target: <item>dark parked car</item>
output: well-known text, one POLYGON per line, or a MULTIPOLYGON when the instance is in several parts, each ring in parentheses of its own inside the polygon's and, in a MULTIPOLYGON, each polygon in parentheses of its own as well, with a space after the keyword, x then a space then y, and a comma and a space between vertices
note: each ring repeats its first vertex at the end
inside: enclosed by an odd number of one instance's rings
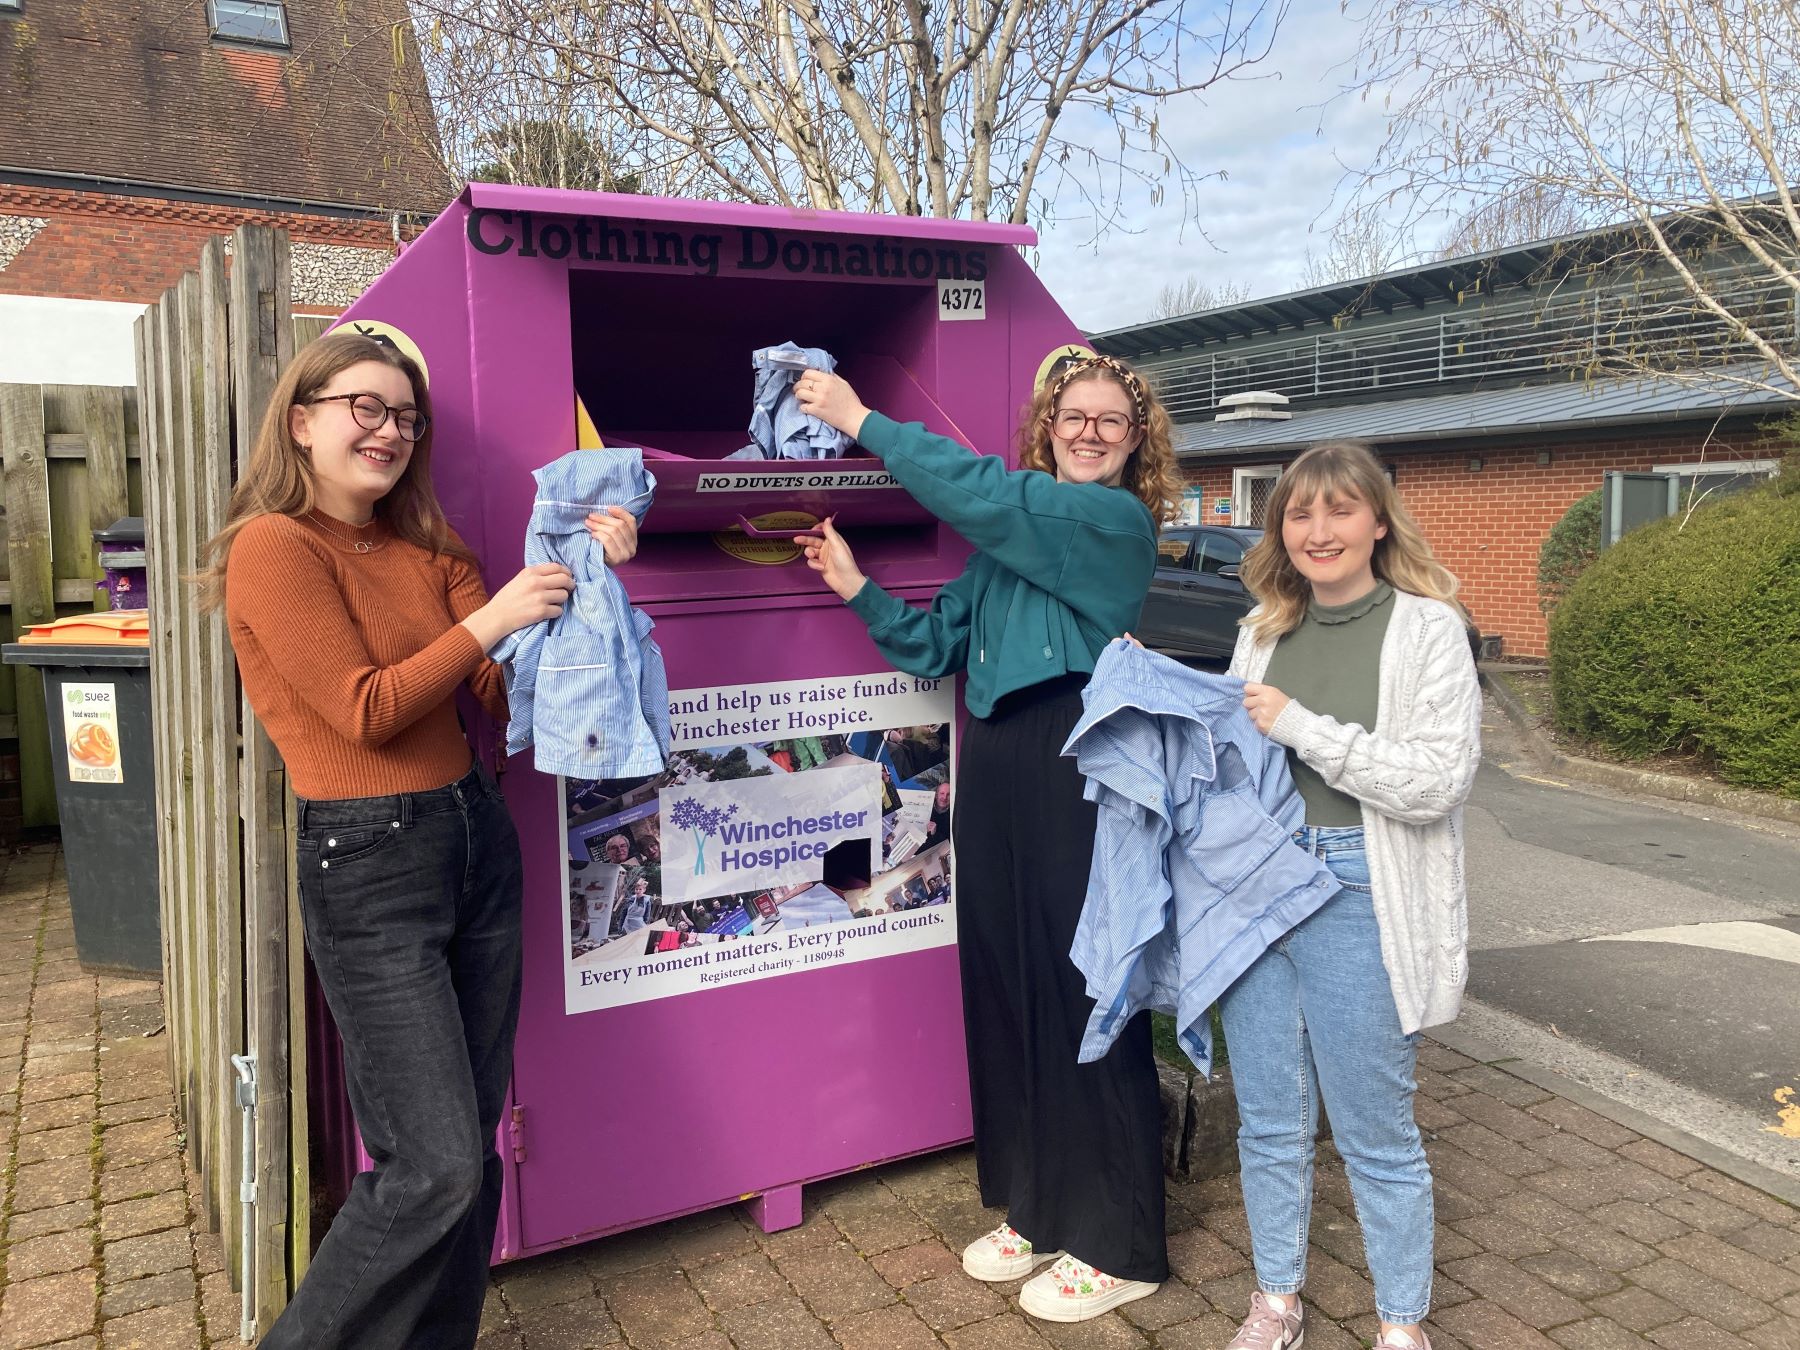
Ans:
POLYGON ((1262 535, 1259 529, 1212 526, 1180 526, 1166 529, 1159 538, 1157 569, 1149 590, 1136 636, 1148 647, 1177 656, 1228 660, 1235 646, 1239 621, 1254 603, 1238 576, 1244 554, 1262 535))

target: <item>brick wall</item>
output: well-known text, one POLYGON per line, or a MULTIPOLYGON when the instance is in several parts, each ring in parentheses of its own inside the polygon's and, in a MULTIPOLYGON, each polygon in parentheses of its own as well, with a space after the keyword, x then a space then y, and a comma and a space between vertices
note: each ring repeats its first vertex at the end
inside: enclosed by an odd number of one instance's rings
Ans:
MULTIPOLYGON (((1655 465, 1775 457, 1760 431, 1751 431, 1714 437, 1703 449, 1704 432, 1572 443, 1554 441, 1502 448, 1483 447, 1419 452, 1398 449, 1382 452, 1384 461, 1396 466, 1396 486, 1439 557, 1461 582, 1461 595, 1485 635, 1501 634, 1507 656, 1546 657, 1548 636, 1536 599, 1537 552, 1550 529, 1576 500, 1600 486, 1606 469, 1645 470, 1655 465), (1483 462, 1478 472, 1469 467, 1473 457, 1483 462), (1547 451, 1550 463, 1537 462, 1547 451)), ((1206 464, 1188 472, 1189 482, 1202 486, 1207 500, 1231 495, 1232 468, 1206 464)))
MULTIPOLYGON (((151 304, 195 264, 204 241, 247 222, 286 228, 297 245, 339 246, 392 257, 392 231, 387 221, 259 211, 215 205, 0 183, 0 217, 46 222, 29 232, 29 240, 0 271, 0 293, 151 304)), ((314 301, 321 312, 335 312, 332 300, 314 301)))

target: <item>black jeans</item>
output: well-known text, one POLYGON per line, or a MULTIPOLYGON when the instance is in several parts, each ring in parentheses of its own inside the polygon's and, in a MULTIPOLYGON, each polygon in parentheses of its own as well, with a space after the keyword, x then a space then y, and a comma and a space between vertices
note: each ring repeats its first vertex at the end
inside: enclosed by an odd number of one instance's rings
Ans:
POLYGON ((468 1350, 477 1334, 504 1173, 494 1140, 511 1071, 520 995, 522 865, 518 838, 496 787, 475 769, 448 787, 401 795, 299 803, 298 877, 307 948, 342 1037, 350 1101, 375 1170, 358 1175, 291 1303, 262 1342, 266 1350, 468 1350))

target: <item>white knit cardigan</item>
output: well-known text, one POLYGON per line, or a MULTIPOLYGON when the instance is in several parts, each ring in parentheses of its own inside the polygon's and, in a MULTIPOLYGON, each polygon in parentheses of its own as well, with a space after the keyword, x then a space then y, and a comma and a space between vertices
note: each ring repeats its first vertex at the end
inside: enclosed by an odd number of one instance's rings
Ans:
MULTIPOLYGON (((1340 722, 1290 701, 1269 731, 1274 740, 1292 749, 1331 786, 1360 802, 1383 958, 1404 1033, 1454 1020, 1467 979, 1467 926, 1462 814, 1480 759, 1481 695, 1461 615, 1442 602, 1397 591, 1379 662, 1378 711, 1374 730, 1340 722)), ((1229 673, 1252 682, 1261 682, 1276 644, 1256 642, 1247 626, 1240 633, 1229 673)))

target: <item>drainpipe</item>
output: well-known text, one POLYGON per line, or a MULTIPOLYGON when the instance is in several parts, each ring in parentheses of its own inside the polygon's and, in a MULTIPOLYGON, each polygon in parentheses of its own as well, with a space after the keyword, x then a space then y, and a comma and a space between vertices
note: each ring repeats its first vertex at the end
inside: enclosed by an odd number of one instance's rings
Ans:
POLYGON ((240 1202, 242 1206, 240 1226, 241 1319, 239 1339, 247 1345, 253 1342, 256 1321, 254 1265, 255 1253, 255 1220, 257 1196, 255 1135, 257 1100, 256 1056, 233 1054, 230 1061, 236 1074, 235 1095, 242 1117, 240 1202))

